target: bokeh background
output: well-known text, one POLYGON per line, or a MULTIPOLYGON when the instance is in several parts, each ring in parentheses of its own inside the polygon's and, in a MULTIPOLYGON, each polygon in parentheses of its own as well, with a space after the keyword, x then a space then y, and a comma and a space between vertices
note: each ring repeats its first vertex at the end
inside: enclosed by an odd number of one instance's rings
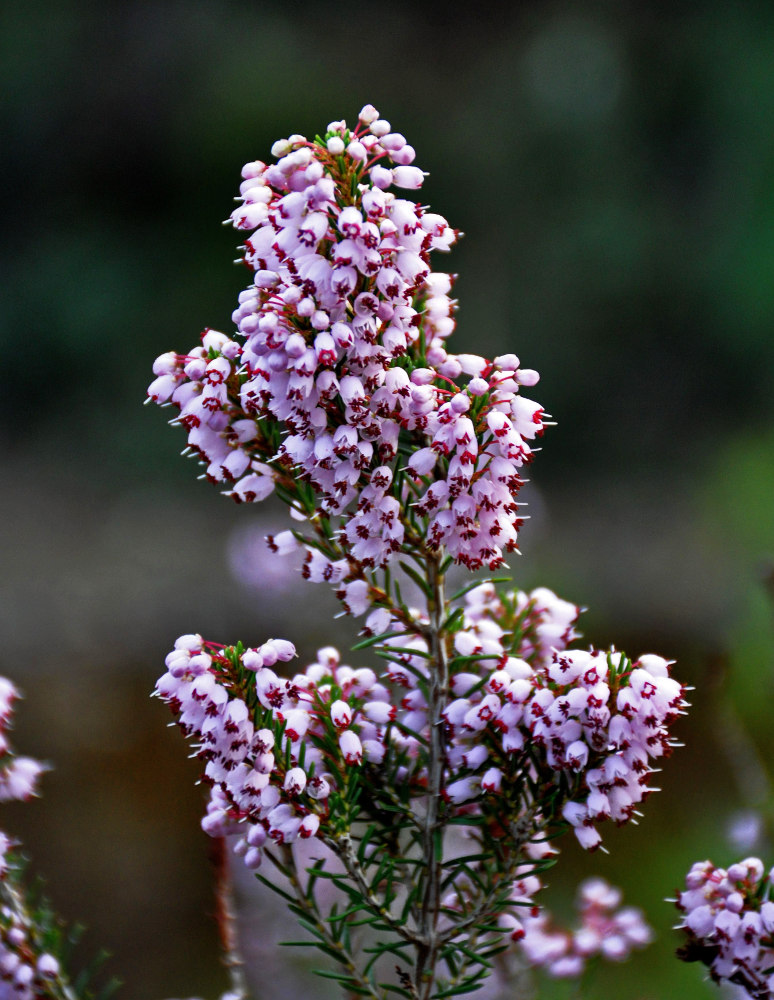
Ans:
MULTIPOLYGON (((575 879, 595 871, 621 883, 659 931, 659 941, 632 963, 599 971, 582 996, 656 1000, 718 996, 699 969, 676 963, 669 897, 692 861, 765 851, 774 697, 771 587, 774 552, 774 10, 769 0, 519 2, 497 14, 486 5, 408 2, 171 0, 121 2, 8 0, 0 7, 1 321, 0 463, 0 668, 24 689, 16 743, 53 764, 40 802, 5 810, 1 825, 23 838, 61 913, 88 925, 86 952, 107 946, 127 997, 213 996, 225 983, 217 962, 212 896, 196 771, 162 705, 147 698, 172 640, 184 630, 227 641, 287 634, 310 658, 318 646, 349 636, 328 593, 305 585, 266 555, 261 538, 282 512, 231 505, 178 454, 184 439, 159 410, 141 406, 155 355, 194 346, 203 325, 225 329, 246 274, 231 264, 237 235, 219 224, 230 211, 242 162, 266 155, 273 140, 294 131, 311 135, 370 101, 418 148, 418 164, 431 172, 422 197, 467 235, 442 266, 459 273, 457 348, 491 354, 512 350, 543 375, 535 395, 557 419, 532 470, 531 515, 513 571, 519 587, 545 584, 584 607, 587 641, 678 658, 678 676, 695 685, 694 708, 639 827, 609 833, 610 855, 581 856, 569 843, 548 891, 559 912, 567 912, 575 879)), ((306 979, 303 958, 277 949, 277 909, 265 892, 241 889, 256 997, 326 995, 324 982, 306 979)), ((570 997, 567 985, 548 986, 540 997, 570 997)))

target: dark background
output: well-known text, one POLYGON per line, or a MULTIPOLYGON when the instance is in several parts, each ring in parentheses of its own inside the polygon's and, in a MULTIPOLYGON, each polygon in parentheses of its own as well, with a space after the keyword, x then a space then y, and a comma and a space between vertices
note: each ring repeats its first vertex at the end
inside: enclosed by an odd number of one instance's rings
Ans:
MULTIPOLYGON (((734 847, 728 827, 771 797, 763 763, 770 757, 774 636, 768 588, 774 539, 774 8, 769 2, 528 2, 496 16, 487 5, 348 2, 18 2, 0 7, 1 301, 0 486, 0 668, 24 689, 16 743, 55 764, 40 802, 7 810, 1 825, 22 837, 61 912, 89 924, 88 947, 108 946, 127 998, 215 994, 224 984, 217 963, 206 839, 197 829, 201 800, 191 762, 162 705, 147 698, 174 638, 185 630, 226 641, 288 635, 308 658, 320 644, 348 642, 327 591, 306 586, 266 556, 260 540, 279 510, 232 506, 179 455, 184 436, 164 425, 167 412, 141 406, 156 354, 193 347, 204 325, 226 330, 246 273, 231 265, 239 238, 219 222, 230 214, 242 162, 267 155, 272 141, 295 131, 310 135, 371 101, 418 150, 417 164, 431 173, 421 196, 467 236, 436 268, 459 272, 457 349, 489 354, 512 350, 543 375, 533 394, 557 419, 533 465, 530 521, 512 568, 519 587, 546 584, 589 610, 583 627, 589 642, 674 656, 679 677, 697 686, 691 715, 639 827, 609 832, 610 856, 582 856, 568 844, 566 861, 552 873, 551 897, 562 911, 578 876, 597 871, 619 882, 659 930, 659 941, 634 963, 601 972, 584 997, 654 998, 718 996, 697 970, 674 962, 671 896, 691 861, 710 856, 718 863, 766 848, 766 837, 734 847)), ((248 901, 256 998, 309 989, 296 952, 277 955, 274 906, 263 893, 248 901)), ((540 995, 569 997, 563 985, 540 995)))

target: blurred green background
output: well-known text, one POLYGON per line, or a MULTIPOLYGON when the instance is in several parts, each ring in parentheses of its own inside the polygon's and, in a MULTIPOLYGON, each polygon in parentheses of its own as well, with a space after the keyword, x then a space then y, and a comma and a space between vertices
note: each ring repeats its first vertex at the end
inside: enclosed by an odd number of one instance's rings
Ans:
MULTIPOLYGON (((467 236, 436 268, 459 272, 457 349, 492 354, 511 349, 543 376, 534 394, 557 419, 532 469, 531 514, 513 576, 522 587, 543 583, 587 608, 587 641, 678 658, 678 676, 698 687, 679 734, 686 744, 666 767, 639 827, 609 832, 610 855, 582 856, 569 843, 549 892, 562 911, 579 876, 596 871, 620 882, 657 928, 660 940, 630 964, 603 970, 582 995, 636 1000, 719 996, 697 968, 676 963, 669 896, 692 861, 709 856, 719 863, 769 846, 752 821, 770 791, 774 641, 770 595, 774 539, 774 8, 770 2, 522 2, 497 15, 486 6, 431 3, 195 0, 8 2, 0 6, 1 290, 0 497, 0 668, 24 688, 16 743, 55 764, 39 803, 7 809, 1 825, 22 837, 61 912, 88 924, 87 946, 108 946, 129 998, 215 994, 221 985, 197 773, 162 705, 147 698, 174 637, 186 630, 225 641, 287 634, 310 657, 318 645, 348 640, 328 592, 305 586, 266 557, 260 540, 279 511, 232 506, 178 456, 183 434, 165 426, 164 413, 141 405, 155 355, 194 346, 203 325, 226 329, 246 273, 230 265, 238 237, 219 222, 230 213, 242 162, 266 155, 273 140, 293 132, 312 134, 371 101, 418 150, 417 164, 431 173, 422 196, 467 236)), ((275 903, 244 887, 256 997, 323 989, 278 949, 275 903)), ((561 984, 540 996, 569 997, 561 984)))

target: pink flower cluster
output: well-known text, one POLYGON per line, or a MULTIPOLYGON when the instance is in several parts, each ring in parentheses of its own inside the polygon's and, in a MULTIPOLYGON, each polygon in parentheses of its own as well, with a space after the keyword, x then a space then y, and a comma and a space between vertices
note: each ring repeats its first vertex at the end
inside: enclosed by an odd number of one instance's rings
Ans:
POLYGON ((685 931, 688 939, 677 955, 687 961, 701 961, 709 967, 711 978, 717 982, 728 980, 744 987, 752 996, 762 1000, 774 994, 774 902, 769 899, 774 871, 766 872, 760 859, 751 857, 730 866, 727 870, 715 867, 710 861, 698 862, 693 865, 686 878, 686 890, 679 893, 676 904, 682 915, 679 927, 685 931))
POLYGON ((198 346, 185 355, 167 353, 156 360, 149 399, 178 406, 191 451, 206 463, 208 479, 234 483, 228 494, 238 501, 260 501, 277 487, 300 519, 319 513, 343 518, 342 535, 309 549, 309 577, 341 582, 363 577, 363 570, 383 566, 398 549, 413 544, 445 549, 469 568, 497 567, 517 544, 520 470, 532 457, 531 443, 544 427, 542 407, 519 394, 522 386, 533 386, 539 377, 510 354, 489 361, 476 355, 450 353, 445 343, 454 326, 451 275, 430 271, 431 251, 447 251, 459 235, 440 217, 389 188, 418 189, 424 178, 405 139, 367 105, 353 131, 343 121, 331 123, 324 138, 289 137, 272 147, 277 163, 252 162, 243 169, 242 204, 232 215, 234 226, 248 232, 243 259, 255 276, 233 316, 238 332, 235 340, 209 329, 198 346), (406 444, 409 460, 398 457, 406 444))
POLYGON ((579 610, 542 589, 530 600, 525 594, 513 599, 510 622, 506 606, 489 583, 468 593, 463 629, 455 635, 455 647, 462 656, 477 656, 494 666, 482 686, 479 673, 458 672, 451 680, 454 696, 443 712, 454 743, 449 753, 450 780, 443 793, 451 803, 465 803, 482 793, 498 795, 527 760, 534 778, 551 782, 557 773, 565 773, 571 790, 560 812, 584 848, 595 849, 602 840, 596 824, 611 817, 618 825, 626 822, 646 795, 652 760, 672 752, 668 727, 685 709, 682 686, 669 675, 669 662, 649 653, 632 664, 622 653, 566 649, 579 610), (546 631, 550 637, 550 650, 545 645, 546 631))
MULTIPOLYGON (((59 978, 59 964, 56 958, 42 947, 26 913, 19 912, 15 895, 8 895, 0 884, 0 897, 4 901, 0 906, 0 996, 23 1000, 60 995, 54 984, 59 978)), ((7 736, 12 723, 13 705, 20 693, 9 679, 0 676, 0 801, 27 800, 37 794, 37 781, 47 767, 33 758, 15 755, 7 736)), ((10 868, 15 864, 12 853, 14 844, 5 833, 0 832, 0 879, 5 883, 10 868)))
POLYGON ((317 661, 291 678, 281 678, 272 668, 296 655, 292 644, 284 640, 270 640, 259 647, 238 653, 204 642, 200 636, 188 635, 179 638, 167 659, 167 672, 159 680, 155 690, 173 709, 184 732, 195 741, 198 755, 206 762, 204 776, 213 789, 203 827, 213 837, 238 832, 241 836, 234 849, 251 869, 261 864, 261 848, 268 838, 283 844, 315 836, 328 815, 331 790, 343 792, 353 769, 365 762, 380 763, 385 755, 385 730, 396 714, 387 689, 370 668, 353 669, 341 663, 338 652, 331 647, 320 650, 317 661))
MULTIPOLYGON (((456 633, 450 695, 443 712, 448 737, 443 795, 450 815, 477 810, 494 816, 505 831, 519 820, 525 801, 509 792, 529 780, 551 786, 559 772, 567 776, 561 814, 583 846, 592 850, 601 840, 596 824, 609 817, 625 823, 645 794, 651 759, 670 751, 667 725, 683 710, 682 687, 668 676, 667 662, 649 655, 632 664, 621 655, 561 649, 571 636, 578 609, 545 590, 497 597, 491 584, 483 584, 466 595, 462 629, 456 633), (481 664, 478 673, 468 673, 471 656, 481 664), (543 650, 550 636, 553 653, 543 650)), ((383 781, 409 785, 413 795, 427 794, 427 643, 423 637, 397 631, 378 647, 389 662, 381 680, 372 669, 344 666, 335 648, 320 649, 317 661, 291 678, 281 678, 273 668, 296 655, 291 642, 274 639, 255 649, 225 649, 188 634, 177 641, 155 690, 169 704, 205 762, 205 778, 213 788, 205 829, 218 835, 240 829, 233 824, 247 822, 239 848, 251 868, 260 864, 260 849, 267 837, 286 843, 326 832, 331 790, 343 793, 354 769, 366 763, 380 766, 383 781)), ((372 611, 366 624, 379 634, 394 622, 387 611, 372 611)))
MULTIPOLYGON (((556 850, 547 840, 537 840, 524 845, 523 852, 527 861, 518 868, 510 892, 509 909, 499 916, 498 923, 530 967, 543 969, 554 978, 574 978, 582 975, 588 960, 598 956, 615 961, 622 961, 629 957, 633 949, 645 947, 654 937, 640 910, 632 907, 621 908, 622 892, 601 878, 589 878, 579 885, 576 903, 581 925, 571 930, 560 927, 546 908, 536 902, 535 897, 544 889, 540 878, 535 872, 534 863, 557 854, 556 850)), ((465 897, 466 886, 455 885, 455 889, 444 900, 445 909, 458 910, 465 897)))
POLYGON ((40 948, 34 937, 34 930, 24 918, 10 906, 0 906, 0 997, 10 1000, 38 1000, 62 996, 58 982, 61 966, 55 956, 40 948))
POLYGON ((8 738, 8 732, 12 724, 13 704, 20 696, 18 691, 11 681, 4 677, 0 677, 0 802, 16 800, 25 801, 36 795, 38 782, 41 775, 47 769, 45 765, 31 757, 15 755, 8 738))
POLYGON ((531 967, 544 969, 552 976, 558 978, 581 976, 588 960, 599 955, 608 960, 622 961, 628 958, 633 949, 645 947, 654 937, 640 909, 629 907, 621 908, 622 895, 620 890, 611 886, 601 878, 586 879, 579 887, 577 905, 581 925, 573 930, 559 929, 545 910, 527 910, 522 920, 523 929, 515 932, 520 950, 531 967))
MULTIPOLYGON (((273 145, 274 163, 247 163, 232 223, 246 234, 242 257, 252 276, 233 315, 235 336, 205 329, 200 347, 158 357, 148 399, 177 407, 190 452, 206 464, 206 476, 239 502, 258 502, 274 492, 289 506, 294 525, 268 539, 278 557, 303 548, 305 579, 333 584, 348 613, 367 616, 361 635, 387 663, 383 672, 344 665, 334 647, 319 650, 316 662, 288 678, 278 665, 296 656, 292 643, 274 638, 255 648, 218 646, 192 634, 178 638, 156 687, 200 757, 211 796, 202 827, 213 836, 234 835, 234 850, 251 870, 260 866, 267 844, 319 838, 341 859, 356 886, 363 877, 350 853, 364 828, 380 829, 391 816, 410 852, 424 851, 427 883, 423 904, 408 897, 412 918, 440 891, 447 934, 497 916, 531 962, 557 975, 575 975, 594 953, 620 959, 650 936, 638 912, 620 909, 620 896, 603 882, 586 883, 580 899, 582 927, 573 933, 555 931, 531 900, 540 885, 536 873, 554 835, 571 827, 584 849, 599 846, 601 821, 627 822, 647 794, 653 763, 673 749, 669 728, 685 707, 684 688, 670 676, 670 662, 649 653, 632 662, 622 653, 572 648, 579 609, 548 591, 498 593, 493 583, 474 584, 459 603, 445 601, 443 579, 452 560, 473 570, 498 568, 518 544, 521 473, 546 422, 543 407, 520 393, 539 379, 511 353, 493 359, 450 352, 447 341, 454 328, 453 275, 431 271, 431 253, 448 251, 459 235, 442 217, 395 191, 419 189, 425 179, 406 140, 368 104, 353 130, 339 120, 312 141, 296 134, 273 145), (435 856, 435 832, 453 825, 455 833, 474 842, 483 882, 465 861, 435 856), (426 609, 409 608, 400 594, 404 576, 426 597, 426 609)), ((374 842, 358 842, 358 862, 368 869, 374 842)))

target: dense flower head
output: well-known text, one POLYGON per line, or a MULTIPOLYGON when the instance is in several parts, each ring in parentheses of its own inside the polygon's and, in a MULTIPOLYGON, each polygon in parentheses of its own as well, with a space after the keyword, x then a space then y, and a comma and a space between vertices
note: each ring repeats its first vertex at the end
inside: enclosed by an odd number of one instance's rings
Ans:
POLYGON ((468 657, 489 670, 482 676, 464 669, 452 676, 452 698, 443 713, 454 744, 448 759, 460 766, 445 788, 446 797, 456 804, 495 796, 493 808, 503 819, 512 808, 514 822, 519 815, 507 790, 521 786, 524 774, 550 788, 560 774, 566 790, 559 815, 571 827, 582 847, 593 850, 602 843, 598 825, 608 818, 619 824, 627 823, 650 790, 647 784, 655 760, 670 753, 673 745, 668 728, 685 709, 684 688, 669 675, 669 662, 650 653, 633 662, 620 652, 569 648, 579 609, 545 589, 500 596, 491 584, 483 584, 467 593, 463 627, 453 639, 461 661, 468 657))
POLYGON ((533 442, 545 427, 542 407, 519 392, 539 379, 511 353, 490 361, 477 355, 451 353, 446 342, 454 327, 453 275, 431 271, 430 255, 448 251, 459 235, 442 217, 400 194, 420 187, 425 174, 413 165, 414 149, 367 105, 353 130, 337 121, 313 141, 297 135, 274 144, 275 163, 247 163, 232 223, 246 234, 242 258, 254 276, 234 312, 235 336, 206 329, 199 345, 186 354, 166 353, 157 359, 148 398, 177 406, 190 451, 204 462, 209 480, 229 485, 227 493, 239 502, 257 502, 277 490, 293 509, 297 531, 311 540, 306 577, 338 584, 348 610, 368 608, 369 600, 347 601, 346 586, 407 548, 444 549, 465 566, 496 568, 516 546, 521 521, 517 499, 523 466, 531 460, 533 442), (320 527, 337 518, 333 531, 320 527))
MULTIPOLYGON (((607 818, 626 823, 646 794, 652 760, 671 751, 668 725, 683 711, 682 687, 669 676, 667 662, 649 655, 633 663, 622 654, 568 649, 579 609, 543 588, 498 596, 492 584, 482 584, 466 594, 454 640, 450 687, 441 715, 448 740, 442 791, 447 816, 489 816, 490 836, 504 838, 536 803, 535 790, 561 782, 564 794, 544 822, 571 826, 582 846, 593 850, 601 841, 597 825, 607 818), (543 644, 551 636, 550 653, 543 644)), ((363 768, 371 785, 404 788, 408 798, 425 796, 428 782, 429 702, 428 645, 422 636, 409 634, 384 610, 369 615, 372 628, 385 631, 375 646, 388 663, 380 677, 372 668, 347 666, 332 646, 319 651, 317 660, 291 677, 280 676, 278 663, 294 658, 293 644, 273 638, 257 648, 220 647, 194 635, 182 636, 166 659, 167 671, 157 684, 157 693, 169 703, 206 766, 204 776, 213 789, 204 829, 216 835, 243 831, 239 849, 251 867, 258 866, 266 837, 284 842, 347 830, 358 814, 350 808, 349 791, 363 768)))
POLYGON ((181 637, 167 658, 167 671, 155 688, 176 713, 182 730, 196 742, 198 755, 205 763, 204 776, 212 790, 203 826, 210 835, 241 834, 234 848, 251 869, 261 864, 261 848, 267 839, 282 843, 315 837, 323 822, 321 833, 331 832, 342 817, 331 817, 330 796, 342 799, 358 766, 380 762, 385 753, 384 732, 395 713, 387 690, 370 668, 353 669, 342 663, 338 651, 331 647, 320 649, 317 660, 291 679, 279 676, 272 667, 295 656, 294 646, 285 640, 271 640, 256 648, 222 648, 191 635, 181 637))
POLYGON ((770 897, 774 869, 767 873, 760 858, 750 857, 731 865, 728 869, 718 868, 710 860, 695 863, 686 877, 686 889, 678 894, 676 904, 682 915, 678 926, 687 934, 687 942, 678 950, 678 956, 687 961, 699 961, 708 966, 712 979, 718 982, 728 980, 744 987, 752 997, 764 1000, 774 994, 774 904, 770 897))

